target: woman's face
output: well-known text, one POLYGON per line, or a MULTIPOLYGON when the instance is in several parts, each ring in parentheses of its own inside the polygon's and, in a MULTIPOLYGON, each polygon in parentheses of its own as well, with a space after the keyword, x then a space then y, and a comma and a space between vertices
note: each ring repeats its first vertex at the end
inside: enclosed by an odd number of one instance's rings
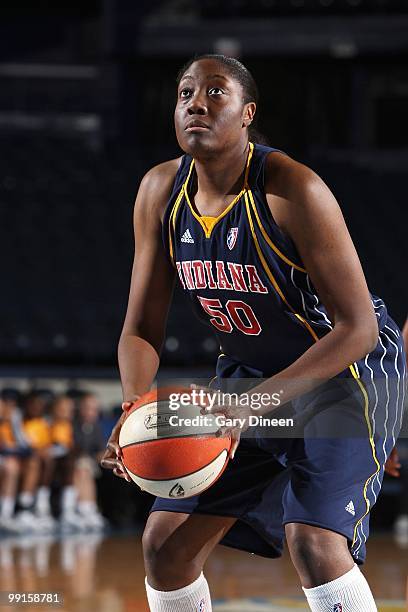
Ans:
POLYGON ((71 398, 65 397, 60 397, 55 403, 53 409, 53 415, 55 419, 68 420, 72 420, 73 416, 74 408, 74 404, 71 398))
POLYGON ((209 156, 229 148, 247 136, 247 128, 255 111, 255 103, 244 104, 242 87, 240 83, 230 76, 227 67, 216 60, 208 59, 203 59, 195 62, 189 67, 180 80, 174 118, 177 139, 180 146, 185 152, 195 157, 201 157, 209 156))

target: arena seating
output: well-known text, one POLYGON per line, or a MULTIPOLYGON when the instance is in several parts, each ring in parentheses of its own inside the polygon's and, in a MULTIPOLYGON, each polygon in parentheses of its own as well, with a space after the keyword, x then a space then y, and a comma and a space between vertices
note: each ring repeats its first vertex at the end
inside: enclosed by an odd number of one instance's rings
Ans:
MULTIPOLYGON (((0 304, 0 336, 2 365, 18 364, 115 365, 116 347, 125 311, 133 252, 132 210, 138 183, 147 165, 139 150, 108 148, 96 152, 73 140, 41 136, 7 137, 0 138, 1 167, 0 172, 0 250, 2 293, 0 304)), ((336 193, 342 206, 353 237, 358 247, 372 290, 386 299, 392 312, 400 323, 405 315, 402 297, 406 284, 394 263, 404 259, 404 227, 400 220, 405 180, 402 172, 361 167, 344 162, 336 163, 317 157, 312 163, 336 193), (389 262, 381 264, 384 253, 389 253, 389 262)), ((199 365, 213 363, 218 347, 209 330, 195 319, 181 290, 177 290, 168 325, 168 336, 162 362, 168 365, 199 365)))
POLYGON ((205 0, 200 3, 201 13, 204 17, 218 19, 222 17, 234 17, 238 12, 247 17, 266 17, 280 15, 295 15, 299 17, 314 14, 334 14, 379 13, 406 12, 407 7, 403 0, 229 0, 221 5, 215 0, 205 0))

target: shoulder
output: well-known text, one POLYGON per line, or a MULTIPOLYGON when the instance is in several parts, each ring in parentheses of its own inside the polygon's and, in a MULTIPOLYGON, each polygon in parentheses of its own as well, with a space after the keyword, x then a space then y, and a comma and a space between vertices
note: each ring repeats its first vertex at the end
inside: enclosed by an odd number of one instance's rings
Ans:
POLYGON ((176 175, 182 159, 182 156, 159 164, 151 168, 144 176, 141 182, 139 190, 139 194, 142 193, 143 197, 154 198, 156 201, 165 198, 167 200, 171 193, 176 175))
POLYGON ((265 162, 265 193, 274 196, 293 202, 301 202, 305 200, 305 196, 310 196, 322 194, 330 192, 322 179, 312 169, 283 153, 277 152, 273 152, 268 155, 265 162))
POLYGON ((159 164, 151 168, 144 176, 141 182, 141 187, 147 194, 154 191, 156 195, 159 194, 164 193, 172 188, 176 174, 181 162, 182 156, 159 164))
POLYGON ((136 200, 135 210, 144 211, 151 213, 157 211, 162 216, 172 191, 176 175, 183 157, 179 157, 159 164, 151 168, 144 176, 141 181, 136 200))
POLYGON ((312 221, 330 217, 333 222, 340 222, 342 217, 338 203, 328 187, 320 177, 309 167, 282 153, 273 153, 268 155, 265 166, 265 194, 267 202, 275 221, 282 231, 293 238, 299 226, 309 226, 312 221))

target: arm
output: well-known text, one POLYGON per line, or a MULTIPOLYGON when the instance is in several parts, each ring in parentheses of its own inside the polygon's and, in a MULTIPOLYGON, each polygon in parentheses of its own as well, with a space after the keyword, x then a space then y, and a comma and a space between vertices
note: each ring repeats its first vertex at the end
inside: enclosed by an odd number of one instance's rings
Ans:
MULTIPOLYGON (((159 366, 159 358, 164 338, 167 316, 173 289, 175 273, 165 253, 161 235, 163 214, 169 197, 178 165, 178 160, 172 160, 156 167, 149 171, 142 180, 136 200, 134 214, 135 252, 127 312, 118 347, 118 355, 124 402, 123 407, 127 408, 138 397, 149 390, 159 366)), ((114 427, 101 462, 102 467, 112 469, 116 475, 130 480, 123 467, 118 441, 120 429, 126 416, 125 411, 114 427)))
POLYGON ((284 401, 290 401, 317 385, 311 381, 323 382, 335 376, 374 349, 378 340, 378 326, 361 265, 337 202, 325 183, 310 169, 283 155, 275 154, 276 158, 269 156, 266 171, 266 188, 268 203, 275 219, 282 230, 290 236, 296 247, 320 298, 326 308, 334 329, 312 345, 303 355, 287 368, 265 383, 268 388, 257 387, 256 392, 285 389, 284 401), (287 381, 282 388, 282 380, 287 381))
POLYGON ((408 316, 403 327, 402 332, 403 339, 406 353, 407 355, 407 362, 408 360, 408 316))
MULTIPOLYGON (((386 461, 385 466, 385 472, 394 477, 400 477, 400 471, 401 465, 396 447, 394 447, 386 461)), ((407 362, 408 360, 408 318, 407 318, 404 325, 402 330, 402 334, 406 352, 407 352, 407 362)))
POLYGON ((164 250, 161 233, 162 229, 161 222, 162 216, 169 197, 177 166, 174 161, 155 167, 144 177, 136 200, 134 214, 135 242, 135 253, 127 311, 118 349, 118 355, 124 401, 130 401, 149 390, 159 366, 159 358, 164 338, 166 321, 174 284, 174 271, 164 250))

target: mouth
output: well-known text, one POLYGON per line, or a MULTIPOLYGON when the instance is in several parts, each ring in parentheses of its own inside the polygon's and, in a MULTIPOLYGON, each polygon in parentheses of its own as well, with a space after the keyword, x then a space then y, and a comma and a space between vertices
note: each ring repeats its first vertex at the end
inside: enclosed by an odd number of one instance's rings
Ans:
POLYGON ((191 121, 186 125, 185 130, 187 132, 198 132, 205 131, 210 129, 205 123, 197 120, 192 120, 194 121, 191 121))

